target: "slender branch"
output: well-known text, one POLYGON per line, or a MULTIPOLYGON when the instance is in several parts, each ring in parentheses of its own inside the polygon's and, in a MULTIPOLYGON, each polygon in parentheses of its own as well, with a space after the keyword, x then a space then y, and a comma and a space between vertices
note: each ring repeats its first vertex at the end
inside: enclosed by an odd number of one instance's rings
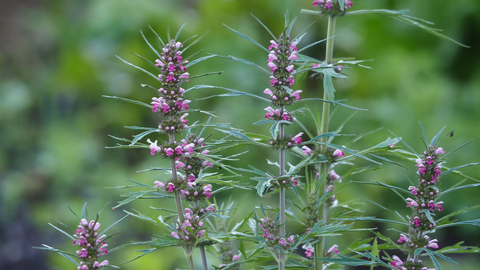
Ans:
MULTIPOLYGON (((280 231, 280 236, 286 239, 286 215, 285 211, 286 191, 284 186, 280 185, 279 199, 280 217, 280 222, 281 226, 280 231)), ((280 177, 284 175, 285 171, 285 148, 281 147, 280 149, 279 156, 280 173, 279 174, 280 177)), ((278 266, 279 270, 285 270, 285 256, 284 251, 280 249, 279 255, 278 266)), ((283 141, 285 134, 285 128, 284 124, 280 124, 280 128, 279 141, 283 141)), ((280 109, 282 112, 284 108, 282 104, 280 109)))
MULTIPOLYGON (((178 192, 175 192, 175 202, 177 210, 178 216, 178 217, 180 224, 183 224, 184 220, 183 209, 182 201, 178 192)), ((186 259, 190 270, 195 270, 195 266, 193 260, 191 246, 189 245, 184 245, 183 247, 186 259)), ((177 181, 177 171, 175 162, 175 158, 170 158, 171 167, 172 173, 172 180, 175 184, 177 181)), ((176 134, 173 133, 169 134, 169 143, 172 144, 175 142, 175 135, 176 134)))
MULTIPOLYGON (((326 51, 326 58, 325 60, 327 64, 332 64, 333 60, 334 41, 336 17, 330 14, 328 18, 328 23, 326 51)), ((328 132, 329 127, 330 107, 330 103, 324 102, 322 112, 322 118, 320 134, 324 134, 328 132)), ((318 243, 317 243, 315 251, 317 256, 323 257, 325 248, 325 237, 322 237, 322 240, 318 243), (320 250, 318 255, 317 250, 320 250)), ((327 204, 324 203, 321 208, 322 222, 326 224, 328 217, 328 209, 327 204)), ((320 169, 319 174, 322 175, 326 174, 328 169, 328 164, 325 163, 320 165, 320 169)), ((315 270, 319 270, 323 269, 323 262, 318 262, 315 259, 315 270)), ((324 181, 322 192, 326 192, 327 188, 327 181, 324 181)), ((329 98, 326 91, 324 89, 323 99, 328 100, 329 98)), ((326 146, 322 145, 321 147, 322 153, 325 153, 326 146)), ((327 138, 321 138, 322 143, 326 143, 327 138)))
MULTIPOLYGON (((208 270, 208 265, 206 257, 205 246, 201 245, 202 246, 199 246, 202 262, 202 264, 203 270, 208 270)), ((195 209, 198 209, 199 205, 198 201, 195 201, 194 204, 195 209)))

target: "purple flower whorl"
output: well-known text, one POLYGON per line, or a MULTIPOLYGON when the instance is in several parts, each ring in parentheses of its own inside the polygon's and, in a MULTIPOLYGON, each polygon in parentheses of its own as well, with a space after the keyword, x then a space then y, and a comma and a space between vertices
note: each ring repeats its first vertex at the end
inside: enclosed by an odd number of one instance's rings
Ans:
POLYGON ((108 236, 104 235, 99 236, 97 232, 101 224, 93 220, 88 223, 86 219, 82 219, 74 237, 76 238, 73 242, 74 245, 78 245, 82 248, 75 253, 80 256, 81 262, 77 269, 80 270, 88 270, 99 269, 109 264, 110 263, 106 260, 100 263, 96 260, 101 256, 108 254, 107 248, 108 244, 105 244, 104 239, 108 236))

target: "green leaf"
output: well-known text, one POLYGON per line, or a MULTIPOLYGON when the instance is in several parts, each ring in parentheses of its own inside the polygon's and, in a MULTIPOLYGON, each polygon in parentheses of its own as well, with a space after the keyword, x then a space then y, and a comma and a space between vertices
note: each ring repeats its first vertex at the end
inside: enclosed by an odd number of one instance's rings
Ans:
POLYGON ((436 145, 436 143, 439 137, 443 131, 446 127, 445 125, 434 137, 431 141, 430 144, 432 146, 436 145))
POLYGON ((183 50, 183 52, 184 52, 189 49, 189 48, 197 43, 202 39, 209 33, 207 32, 194 41, 183 50))
POLYGON ((480 228, 480 219, 474 219, 476 220, 463 221, 450 223, 437 226, 435 227, 438 229, 444 228, 447 227, 463 225, 468 225, 479 226, 480 228))
POLYGON ((409 223, 394 221, 395 220, 382 219, 374 217, 370 217, 367 216, 365 217, 344 218, 339 218, 335 220, 348 221, 373 221, 391 223, 398 224, 407 226, 411 225, 409 223))
POLYGON ((231 30, 240 36, 248 40, 262 49, 268 53, 269 53, 269 50, 254 40, 247 36, 231 28, 224 24, 224 26, 231 30))
POLYGON ((261 70, 270 75, 272 75, 272 73, 266 69, 254 63, 244 59, 235 57, 230 55, 229 56, 215 55, 216 56, 222 58, 230 59, 236 61, 252 66, 257 68, 261 70))
POLYGON ((442 192, 439 194, 438 194, 437 198, 439 198, 439 197, 449 193, 455 191, 463 189, 466 189, 475 187, 479 187, 480 185, 480 184, 471 184, 462 186, 459 187, 451 188, 442 192))
POLYGON ((442 268, 439 262, 435 257, 435 256, 443 259, 447 261, 456 265, 458 265, 458 263, 457 263, 446 256, 428 249, 422 248, 416 248, 414 254, 416 256, 420 255, 422 251, 426 252, 428 254, 437 270, 442 270, 442 268))
POLYGON ((135 252, 144 252, 140 255, 139 255, 132 259, 121 263, 121 264, 125 264, 131 262, 140 258, 158 249, 156 248, 151 248, 153 249, 142 250, 138 250, 135 252))
POLYGON ((50 223, 48 223, 48 224, 60 232, 68 237, 73 240, 75 240, 75 238, 71 235, 62 230, 50 223))
POLYGON ((410 10, 403 10, 397 11, 382 9, 375 9, 373 10, 359 10, 345 13, 348 15, 371 14, 379 14, 387 16, 394 18, 411 25, 416 26, 436 36, 454 43, 463 47, 469 48, 469 46, 463 44, 456 41, 449 37, 439 33, 441 30, 429 27, 419 22, 422 22, 428 24, 433 24, 433 23, 420 19, 406 15, 410 10))
POLYGON ((82 219, 87 219, 87 211, 86 207, 87 205, 87 201, 82 208, 82 212, 81 215, 82 219))
POLYGON ((229 94, 225 94, 215 95, 203 98, 198 99, 196 100, 201 100, 208 99, 214 97, 224 97, 243 96, 248 96, 256 98, 263 101, 268 102, 270 103, 271 101, 265 98, 249 93, 235 90, 227 88, 215 86, 203 85, 198 85, 196 86, 191 88, 185 91, 185 92, 196 89, 209 88, 213 88, 226 90, 230 92, 229 94))
POLYGON ((396 162, 393 161, 386 158, 375 155, 371 153, 369 154, 373 156, 374 156, 374 157, 388 162, 394 164, 407 170, 415 174, 416 174, 416 172, 410 168, 400 163, 396 162))
POLYGON ((443 220, 448 220, 450 217, 465 213, 469 212, 473 210, 480 209, 480 205, 476 205, 478 206, 466 207, 453 212, 437 220, 438 225, 442 225, 441 224, 443 220))
POLYGON ((207 55, 209 56, 202 57, 197 59, 190 62, 186 65, 185 65, 187 68, 196 64, 202 61, 206 60, 210 58, 216 57, 216 55, 207 55))
POLYGON ((147 135, 148 135, 154 132, 159 132, 161 131, 157 128, 150 128, 150 130, 147 130, 139 134, 135 135, 133 140, 132 141, 129 146, 132 146, 137 142, 147 135))
POLYGON ((70 257, 71 256, 76 256, 76 255, 59 250, 44 244, 41 245, 44 247, 33 247, 34 249, 38 249, 50 251, 56 252, 60 255, 66 258, 72 262, 76 265, 78 266, 80 264, 70 257))
POLYGON ((162 59, 161 54, 155 49, 154 48, 148 41, 144 35, 142 31, 140 31, 141 34, 143 38, 148 45, 155 53, 158 57, 160 59, 162 59))
POLYGON ((478 163, 463 164, 465 165, 458 166, 441 173, 439 176, 442 176, 458 169, 466 167, 480 165, 480 162, 476 162, 478 163))
POLYGON ((124 60, 118 56, 115 56, 119 59, 126 64, 131 66, 142 71, 153 78, 158 81, 159 80, 158 77, 147 71, 146 70, 139 67, 128 62, 124 60))
POLYGON ((269 29, 256 17, 252 14, 249 14, 253 17, 263 26, 272 37, 274 41, 275 40, 276 41, 277 39, 269 29))
POLYGON ((181 32, 186 24, 183 24, 178 31, 176 35, 174 40, 177 41, 179 37, 181 32))
POLYGON ((125 98, 114 96, 110 96, 102 95, 102 97, 114 99, 118 99, 127 102, 139 105, 146 107, 150 109, 152 109, 152 106, 143 102, 135 100, 132 100, 125 98))

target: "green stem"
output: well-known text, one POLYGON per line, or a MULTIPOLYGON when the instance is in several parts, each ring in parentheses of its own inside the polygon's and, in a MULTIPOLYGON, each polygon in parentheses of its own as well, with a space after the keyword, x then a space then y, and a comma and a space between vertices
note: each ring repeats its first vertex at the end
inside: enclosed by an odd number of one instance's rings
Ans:
MULTIPOLYGON (((180 224, 183 224, 184 220, 183 209, 182 201, 180 195, 177 191, 174 192, 175 198, 175 202, 179 220, 180 224)), ((191 245, 184 245, 183 247, 186 259, 190 270, 195 270, 195 268, 192 255, 192 250, 191 245)), ((172 181, 176 183, 177 181, 177 173, 175 161, 175 158, 170 158, 171 167, 172 173, 172 181)), ((172 144, 175 142, 175 137, 174 133, 170 133, 172 134, 169 134, 169 143, 172 144)))
MULTIPOLYGON (((280 185, 279 197, 280 219, 280 225, 281 223, 280 232, 280 237, 286 238, 286 212, 285 214, 286 191, 284 186, 280 185)), ((283 176, 285 172, 285 148, 280 148, 279 159, 280 170, 279 177, 283 176)), ((280 248, 279 252, 278 269, 283 270, 285 269, 285 256, 284 252, 280 248)), ((283 141, 285 134, 285 128, 284 124, 280 124, 280 128, 279 141, 283 141)), ((280 109, 283 113, 283 104, 280 109)))
MULTIPOLYGON (((333 59, 334 41, 336 17, 332 15, 329 15, 328 20, 327 40, 326 49, 326 56, 325 60, 326 64, 333 64, 333 59)), ((329 125, 330 109, 330 103, 324 102, 322 112, 322 120, 321 125, 320 134, 324 134, 328 132, 329 125)), ((325 248, 325 237, 322 237, 322 240, 316 245, 315 254, 320 257, 323 257, 325 248)), ((328 218, 328 209, 327 204, 324 203, 321 209, 322 223, 326 223, 328 218)), ((327 173, 328 168, 328 164, 324 163, 320 165, 320 169, 319 174, 321 176, 327 173)), ((323 269, 323 262, 315 260, 315 270, 319 270, 323 269)), ((327 186, 327 181, 324 181, 323 186, 322 193, 326 192, 327 186)), ((323 99, 328 100, 329 98, 327 93, 324 88, 323 99)), ((325 153, 326 146, 322 145, 321 147, 322 153, 325 153)), ((327 138, 322 138, 321 140, 322 144, 327 142, 327 138)))
MULTIPOLYGON (((184 223, 183 207, 181 197, 180 199, 180 194, 176 191, 174 192, 175 198, 175 202, 180 223, 184 223)), ((170 158, 171 167, 172 175, 172 180, 175 184, 177 181, 177 173, 175 161, 175 158, 171 157, 173 158, 170 158)), ((173 133, 169 134, 169 143, 172 144, 175 142, 175 136, 173 133)))
MULTIPOLYGON (((208 270, 208 265, 206 256, 205 247, 206 246, 203 245, 199 246, 202 262, 202 264, 203 270, 208 270)), ((199 202, 197 201, 195 201, 194 204, 195 209, 198 209, 199 205, 199 202)))

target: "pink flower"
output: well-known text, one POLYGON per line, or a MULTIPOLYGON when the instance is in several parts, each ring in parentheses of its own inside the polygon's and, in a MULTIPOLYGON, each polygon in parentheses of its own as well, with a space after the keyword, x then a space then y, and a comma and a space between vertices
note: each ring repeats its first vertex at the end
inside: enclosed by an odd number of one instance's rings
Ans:
POLYGON ((400 243, 405 242, 410 242, 410 239, 404 234, 400 234, 400 237, 398 241, 396 242, 400 243))
POLYGON ((296 98, 297 101, 301 99, 300 95, 298 95, 304 91, 301 90, 297 90, 293 92, 292 92, 291 96, 296 98))
POLYGON ((333 5, 330 0, 327 0, 327 3, 325 5, 325 9, 326 7, 329 11, 333 6, 333 5))
POLYGON ((342 150, 338 149, 337 149, 333 152, 332 156, 336 157, 340 157, 340 158, 344 157, 344 152, 342 150))
POLYGON ((306 250, 305 253, 305 254, 307 258, 311 258, 314 252, 314 248, 312 246, 308 246, 304 245, 303 244, 302 249, 306 250))
POLYGON ((403 261, 400 260, 398 256, 394 255, 392 256, 393 260, 391 263, 391 265, 398 268, 397 266, 401 266, 403 265, 403 261))
POLYGON ((164 149, 164 150, 166 154, 166 156, 172 156, 174 154, 174 150, 171 148, 166 148, 168 149, 164 149))
POLYGON ((348 7, 352 7, 353 6, 353 2, 349 0, 345 0, 345 5, 348 7))
POLYGON ((149 145, 151 151, 151 155, 154 155, 156 151, 157 152, 160 152, 161 150, 162 149, 158 146, 157 145, 157 139, 155 142, 151 142, 150 139, 147 139, 147 142, 150 143, 150 147, 149 145))
POLYGON ((312 151, 309 147, 305 146, 302 146, 303 151, 301 152, 305 155, 313 153, 312 152, 312 151))
POLYGON ((266 119, 268 119, 272 117, 274 115, 275 111, 272 109, 274 108, 268 107, 263 110, 267 111, 267 114, 265 116, 266 119))
POLYGON ((418 216, 415 216, 412 221, 412 225, 413 223, 416 227, 420 226, 421 220, 418 216))
POLYGON ((291 71, 292 73, 294 69, 294 65, 290 65, 286 67, 287 72, 291 73, 291 71))
POLYGON ((445 153, 442 148, 443 147, 440 147, 435 150, 435 154, 438 154, 436 155, 440 154, 444 154, 445 153))
POLYGON ((273 73, 274 71, 278 69, 277 65, 275 63, 271 62, 268 63, 268 67, 269 67, 271 72, 273 73))
POLYGON ((302 141, 303 141, 301 137, 303 134, 303 132, 301 132, 299 133, 292 138, 292 141, 298 145, 302 143, 302 141))
POLYGON ((414 195, 418 195, 418 189, 416 187, 412 186, 411 186, 407 189, 412 191, 410 192, 414 195))
POLYGON ((291 235, 288 239, 289 242, 292 243, 294 242, 294 235, 291 235))
POLYGON ((428 247, 436 249, 440 248, 439 247, 437 243, 439 241, 436 239, 432 239, 434 240, 430 240, 428 244, 428 247))
POLYGON ((277 49, 278 47, 278 45, 274 40, 270 40, 271 45, 267 48, 270 50, 272 50, 272 48, 273 48, 277 49))
POLYGON ((171 236, 177 239, 179 239, 179 236, 177 232, 173 232, 172 231, 171 236))
POLYGON ((166 185, 164 183, 159 181, 155 181, 154 183, 154 187, 156 188, 163 187, 166 185))
POLYGON ((268 95, 271 96, 273 95, 273 93, 270 89, 266 88, 263 93, 268 95))
POLYGON ((281 238, 278 243, 286 248, 286 242, 284 238, 281 238))
POLYGON ((155 66, 159 66, 163 67, 164 65, 162 61, 158 59, 156 59, 155 62, 156 62, 155 66))
POLYGON ((338 246, 336 244, 334 245, 326 252, 329 253, 335 252, 337 254, 339 253, 338 248, 337 250, 338 246))
POLYGON ((414 200, 410 198, 408 198, 406 199, 407 203, 406 207, 411 207, 409 206, 417 207, 419 206, 417 202, 414 200))
POLYGON ((278 58, 275 54, 270 53, 268 56, 269 57, 268 62, 272 62, 279 59, 278 58))
MULTIPOLYGON (((328 177, 333 181, 340 178, 340 177, 334 170, 330 170, 328 173, 328 177)), ((338 181, 341 183, 341 180, 338 181)))
POLYGON ((295 52, 292 52, 288 58, 288 60, 294 60, 298 59, 298 57, 295 52))
POLYGON ((209 205, 205 210, 207 211, 211 211, 214 212, 215 210, 215 204, 213 204, 209 205))
POLYGON ((187 83, 189 80, 188 81, 189 75, 189 73, 187 72, 184 73, 179 76, 179 79, 185 79, 187 83))
POLYGON ((235 255, 232 257, 232 261, 235 261, 239 259, 239 256, 238 255, 235 255))
POLYGON ((319 63, 315 63, 317 64, 312 64, 312 68, 317 68, 321 66, 321 64, 319 63))
POLYGON ((313 2, 313 6, 317 6, 321 3, 323 3, 323 0, 316 0, 314 1, 313 2))
POLYGON ((168 192, 173 193, 173 192, 175 189, 175 185, 174 184, 170 182, 167 186, 168 192))

